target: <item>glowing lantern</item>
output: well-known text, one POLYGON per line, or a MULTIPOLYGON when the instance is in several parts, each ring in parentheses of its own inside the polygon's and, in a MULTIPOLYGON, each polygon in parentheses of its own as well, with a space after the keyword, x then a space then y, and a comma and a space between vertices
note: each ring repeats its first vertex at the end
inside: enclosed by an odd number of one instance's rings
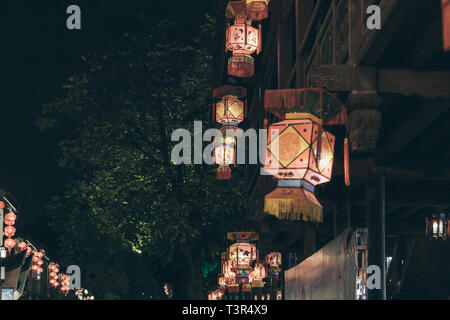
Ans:
POLYGON ((43 273, 43 268, 39 267, 37 270, 38 273, 43 273))
POLYGON ((222 134, 222 137, 214 141, 217 145, 214 150, 214 164, 219 165, 217 172, 217 179, 231 179, 231 170, 230 165, 236 165, 236 152, 235 148, 236 144, 236 137, 230 135, 236 135, 237 125, 245 119, 246 113, 246 89, 241 87, 236 87, 227 85, 213 90, 214 103, 213 104, 213 120, 220 124, 221 126, 220 130, 222 134))
POLYGON ((230 1, 227 7, 227 18, 234 20, 234 24, 227 27, 226 36, 226 51, 232 51, 232 55, 228 62, 228 74, 235 77, 252 77, 254 74, 254 58, 250 55, 256 52, 259 54, 261 42, 261 30, 252 26, 246 10, 247 7, 245 1, 230 1))
POLYGON ((246 0, 247 12, 247 14, 251 20, 262 20, 268 17, 268 8, 269 0, 246 0))
POLYGON ((43 262, 42 260, 38 260, 36 264, 39 266, 40 266, 44 263, 43 262))
POLYGON ((258 239, 258 236, 253 233, 249 232, 232 232, 228 234, 228 239, 237 241, 229 247, 228 253, 228 257, 232 262, 232 270, 236 275, 236 282, 240 284, 249 284, 249 273, 252 269, 253 262, 257 260, 257 252, 256 245, 250 242, 250 241, 258 239))
POLYGON ((14 236, 16 231, 16 229, 12 226, 8 226, 4 228, 4 235, 9 238, 14 236))
MULTIPOLYGON (((264 167, 265 172, 275 177, 278 181, 277 189, 265 196, 264 211, 281 219, 323 222, 323 210, 314 193, 315 186, 330 181, 333 167, 335 137, 328 132, 324 131, 323 125, 346 124, 346 110, 342 103, 322 88, 310 88, 308 89, 266 90, 265 95, 265 109, 284 121, 269 125, 266 155, 264 167)), ((348 170, 348 157, 345 157, 346 184, 349 185, 348 170)))
POLYGON ((280 265, 281 267, 281 253, 277 252, 272 252, 268 254, 267 254, 265 258, 266 266, 267 264, 268 271, 271 276, 272 277, 276 279, 278 278, 279 273, 281 270, 280 265))
POLYGON ((26 257, 27 257, 32 253, 32 249, 29 247, 27 248, 26 257))
POLYGON ((18 246, 20 249, 22 251, 26 249, 27 249, 27 245, 26 243, 22 241, 23 242, 19 242, 18 246))
POLYGON ((0 209, 4 209, 5 207, 5 203, 2 201, 0 201, 0 209))
POLYGON ((15 239, 9 238, 4 241, 4 245, 8 250, 9 253, 11 253, 11 249, 15 247, 16 243, 15 239))
POLYGON ((435 214, 433 214, 431 218, 426 217, 426 234, 429 238, 434 239, 440 239, 445 240, 447 237, 449 232, 450 226, 450 225, 447 218, 445 213, 440 213, 439 215, 435 214))
POLYGON ((50 279, 49 283, 52 285, 55 283, 55 279, 50 279))
POLYGON ((264 283, 263 280, 266 276, 266 269, 264 265, 260 263, 257 263, 254 268, 250 273, 250 282, 252 287, 264 287, 264 283))
POLYGON ((10 212, 6 214, 4 218, 4 222, 6 225, 11 226, 15 224, 16 216, 13 212, 10 212))

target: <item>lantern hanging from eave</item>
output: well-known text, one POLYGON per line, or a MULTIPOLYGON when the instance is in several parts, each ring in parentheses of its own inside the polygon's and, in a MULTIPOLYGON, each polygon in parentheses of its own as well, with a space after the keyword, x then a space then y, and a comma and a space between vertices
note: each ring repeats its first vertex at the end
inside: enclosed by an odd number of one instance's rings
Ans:
POLYGON ((226 32, 226 50, 232 52, 232 56, 228 59, 228 74, 235 77, 244 78, 253 77, 254 73, 254 59, 252 56, 253 52, 259 54, 261 47, 261 28, 256 28, 252 26, 252 22, 247 13, 247 6, 245 0, 243 1, 230 1, 227 7, 227 18, 233 20, 233 25, 228 25, 226 32))
MULTIPOLYGON (((320 88, 310 88, 306 89, 265 90, 265 109, 284 121, 269 125, 264 171, 278 180, 277 189, 265 196, 264 211, 281 219, 317 222, 323 222, 323 210, 314 193, 315 186, 330 181, 333 167, 335 138, 332 134, 324 130, 323 125, 340 125, 346 123, 346 109, 342 103, 325 90, 320 88)), ((348 155, 344 156, 346 185, 349 185, 348 155)), ((348 152, 348 146, 344 143, 344 152, 348 152)))
POLYGON ((450 230, 450 225, 448 222, 447 216, 444 212, 439 214, 433 214, 430 218, 426 217, 426 235, 431 239, 437 239, 446 240, 448 236, 450 230))
POLYGON ((268 11, 269 0, 246 0, 246 8, 248 17, 253 20, 257 21, 262 20, 267 18, 269 10, 268 11))
POLYGON ((226 134, 235 134, 239 124, 246 118, 246 97, 247 93, 245 88, 226 85, 213 90, 213 121, 217 122, 220 126, 220 130, 222 134, 222 137, 214 141, 218 146, 214 150, 214 164, 219 165, 217 172, 217 178, 222 180, 231 178, 231 165, 236 165, 236 137, 228 135, 226 134))

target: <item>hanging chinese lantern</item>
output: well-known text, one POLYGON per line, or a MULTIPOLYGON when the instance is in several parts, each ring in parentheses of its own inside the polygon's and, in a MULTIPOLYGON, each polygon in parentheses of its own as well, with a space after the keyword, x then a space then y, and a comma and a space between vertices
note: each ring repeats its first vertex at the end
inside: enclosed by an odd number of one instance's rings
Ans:
POLYGON ((250 273, 250 282, 252 287, 256 288, 260 288, 264 287, 264 284, 263 279, 266 278, 266 270, 265 266, 261 263, 258 262, 250 273))
MULTIPOLYGON (((258 236, 251 232, 230 232, 227 239, 237 241, 229 247, 228 253, 228 257, 232 262, 232 270, 236 275, 236 282, 239 284, 249 284, 249 272, 253 269, 252 265, 257 259, 257 252, 256 245, 250 242, 258 239, 258 236)), ((249 286, 247 286, 242 288, 245 290, 249 286)))
POLYGON ((226 50, 232 52, 232 56, 229 58, 228 65, 228 74, 235 77, 252 77, 254 74, 254 59, 252 56, 253 52, 259 54, 261 43, 261 30, 252 26, 252 22, 247 13, 247 6, 245 1, 230 1, 227 7, 227 18, 233 20, 234 24, 227 27, 226 36, 226 50))
MULTIPOLYGON (((265 109, 284 121, 269 125, 266 155, 264 167, 265 172, 275 177, 278 181, 277 188, 265 197, 264 209, 266 213, 274 215, 280 219, 322 222, 323 216, 323 210, 314 193, 315 186, 331 180, 334 155, 335 136, 324 130, 323 125, 338 125, 346 123, 346 110, 343 104, 322 88, 309 88, 307 89, 265 90, 265 109)), ((347 186, 349 183, 348 156, 344 156, 345 162, 345 179, 347 186)), ((343 150, 348 152, 348 147, 343 150)))
POLYGON ((35 264, 33 266, 32 264, 31 270, 36 271, 37 271, 39 267, 35 264))
POLYGON ((12 226, 8 226, 4 228, 4 235, 9 238, 13 237, 15 235, 16 229, 12 226))
POLYGON ((6 214, 4 218, 4 222, 6 225, 11 226, 15 224, 16 216, 13 212, 10 212, 6 214))
POLYGON ((4 245, 8 250, 9 254, 11 253, 11 249, 15 247, 16 243, 15 239, 9 238, 4 241, 4 245))
POLYGON ((217 179, 231 179, 231 165, 236 165, 236 134, 237 126, 246 118, 246 89, 241 87, 237 87, 226 85, 213 90, 213 121, 215 121, 221 125, 220 130, 222 134, 222 137, 215 140, 216 146, 214 150, 214 164, 219 165, 217 172, 217 179))
POLYGON ((269 0, 246 0, 246 8, 248 17, 253 20, 257 21, 262 20, 268 17, 268 10, 269 0))
POLYGON ((439 214, 433 214, 430 218, 426 217, 426 235, 431 239, 438 239, 445 240, 447 237, 449 232, 450 226, 447 217, 445 213, 441 213, 439 214))
POLYGON ((23 242, 19 242, 18 246, 22 252, 23 251, 26 249, 27 249, 27 245, 26 243, 22 241, 23 242))
POLYGON ((268 270, 269 275, 274 279, 278 279, 279 273, 281 270, 280 265, 281 267, 281 253, 277 252, 271 252, 265 256, 265 260, 268 270))

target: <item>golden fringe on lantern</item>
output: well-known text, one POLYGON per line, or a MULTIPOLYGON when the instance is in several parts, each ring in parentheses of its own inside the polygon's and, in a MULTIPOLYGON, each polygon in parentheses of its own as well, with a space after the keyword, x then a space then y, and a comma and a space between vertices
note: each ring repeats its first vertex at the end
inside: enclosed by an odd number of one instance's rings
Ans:
POLYGON ((282 220, 289 220, 306 221, 318 223, 323 222, 323 208, 317 200, 314 194, 302 188, 277 188, 272 192, 265 196, 264 207, 264 212, 273 215, 282 220))

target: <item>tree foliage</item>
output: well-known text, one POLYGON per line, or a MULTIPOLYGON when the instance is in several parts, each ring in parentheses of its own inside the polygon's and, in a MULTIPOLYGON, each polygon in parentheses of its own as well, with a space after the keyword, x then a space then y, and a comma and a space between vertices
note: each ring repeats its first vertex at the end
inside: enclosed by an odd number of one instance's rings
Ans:
POLYGON ((203 120, 203 128, 209 127, 208 117, 211 106, 211 95, 213 21, 209 16, 195 40, 190 44, 170 40, 165 32, 174 26, 164 21, 155 26, 146 37, 125 35, 121 42, 84 57, 85 70, 70 77, 66 86, 66 94, 43 106, 42 115, 37 124, 44 131, 62 138, 59 143, 61 154, 60 166, 70 169, 71 179, 48 204, 48 210, 52 223, 51 227, 58 235, 62 254, 69 263, 81 265, 83 285, 91 287, 99 298, 136 298, 137 293, 155 297, 163 280, 171 280, 174 284, 175 296, 182 298, 200 298, 198 282, 202 275, 202 259, 214 263, 224 247, 226 231, 236 228, 244 213, 243 169, 237 168, 231 181, 217 181, 213 167, 205 165, 174 165, 170 159, 172 130, 182 127, 193 132, 193 120, 203 120))

